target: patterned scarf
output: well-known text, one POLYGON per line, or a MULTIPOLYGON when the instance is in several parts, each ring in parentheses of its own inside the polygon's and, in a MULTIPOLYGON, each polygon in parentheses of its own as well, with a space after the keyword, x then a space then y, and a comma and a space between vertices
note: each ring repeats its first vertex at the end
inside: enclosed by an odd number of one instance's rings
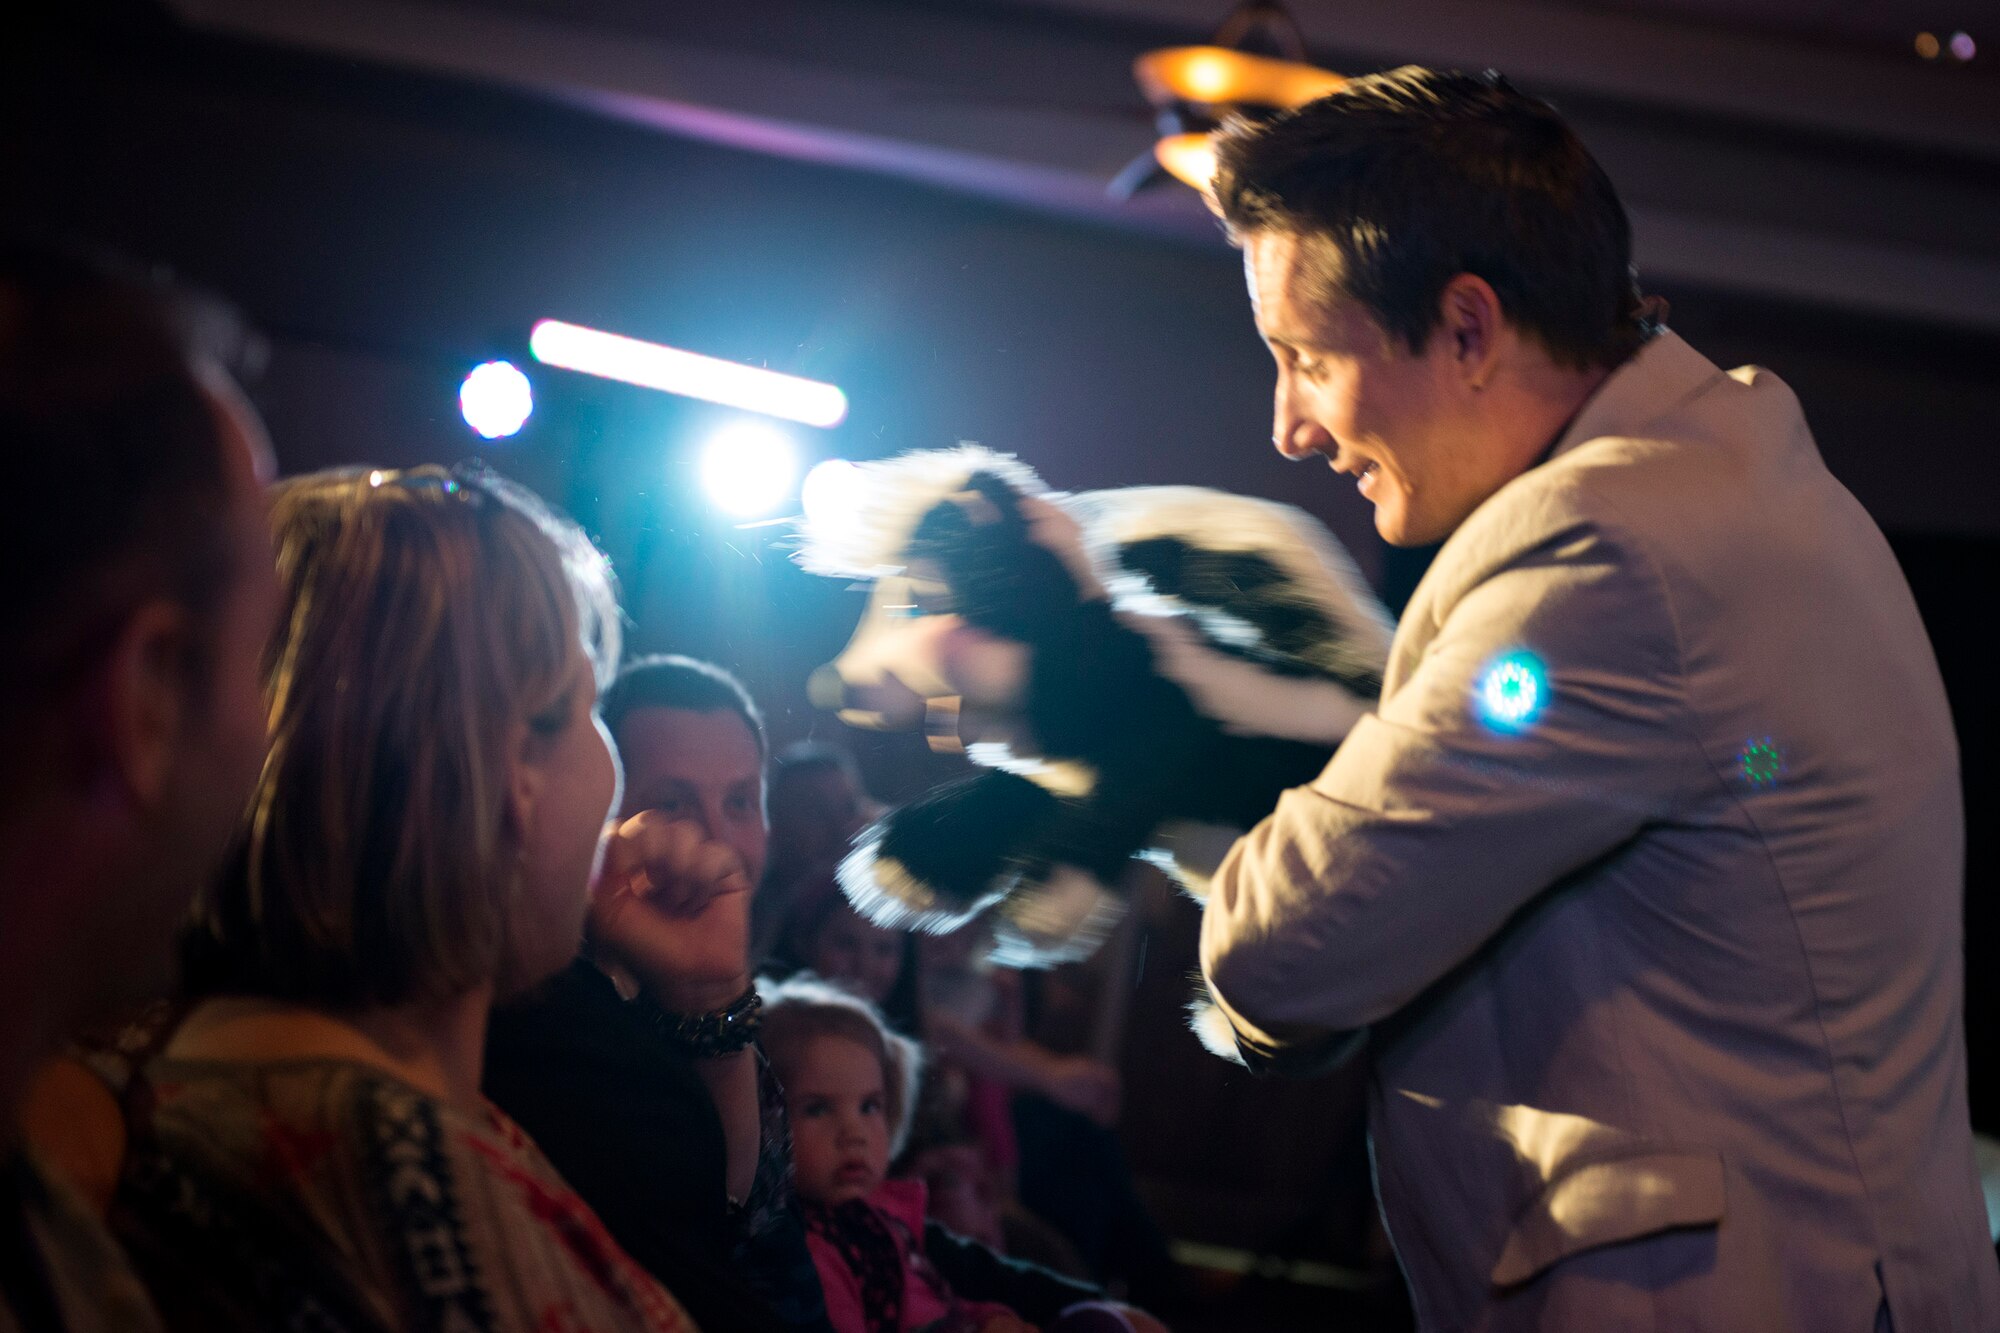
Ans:
POLYGON ((901 1323, 905 1272, 901 1252, 886 1220, 862 1198, 831 1206, 801 1199, 800 1203, 808 1230, 831 1243, 860 1284, 867 1333, 897 1333, 901 1323))

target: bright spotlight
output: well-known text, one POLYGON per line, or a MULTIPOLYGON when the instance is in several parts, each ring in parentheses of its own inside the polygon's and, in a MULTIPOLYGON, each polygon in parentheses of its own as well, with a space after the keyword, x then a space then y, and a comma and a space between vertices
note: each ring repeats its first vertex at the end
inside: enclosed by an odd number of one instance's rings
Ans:
POLYGON ((846 459, 829 459, 814 466, 807 474, 802 486, 801 501, 805 517, 817 529, 824 531, 849 521, 858 507, 863 483, 861 469, 846 459))
POLYGON ((479 364, 465 377, 459 393, 462 414, 468 425, 481 437, 490 440, 512 436, 522 428, 533 411, 533 397, 529 378, 509 362, 501 360, 479 364))
POLYGON ((847 416, 847 399, 837 386, 558 321, 542 320, 531 329, 530 349, 539 361, 550 365, 819 427, 835 427, 847 416))
POLYGON ((786 499, 798 474, 794 444, 781 430, 762 422, 742 421, 721 428, 704 446, 699 467, 704 489, 715 506, 736 517, 753 518, 767 514, 786 499))

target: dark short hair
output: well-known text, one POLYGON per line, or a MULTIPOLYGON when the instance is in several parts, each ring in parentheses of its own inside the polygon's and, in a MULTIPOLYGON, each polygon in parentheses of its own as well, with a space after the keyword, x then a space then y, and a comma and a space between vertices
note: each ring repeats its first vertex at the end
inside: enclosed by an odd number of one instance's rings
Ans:
POLYGON ((860 784, 859 769, 852 755, 842 748, 820 741, 807 740, 793 743, 777 753, 773 760, 772 782, 774 786, 786 780, 826 771, 838 771, 860 784))
POLYGON ((237 372, 251 339, 225 305, 117 260, 27 242, 0 240, 0 454, 7 466, 0 525, 0 643, 0 738, 45 706, 51 694, 84 674, 130 612, 149 597, 171 595, 202 617, 217 608, 234 575, 227 525, 228 473, 221 421, 197 366, 204 361, 237 372))
POLYGON ((1472 273, 1492 285, 1511 324, 1537 338, 1559 363, 1580 367, 1619 365, 1652 333, 1632 268, 1629 221, 1610 179, 1551 105, 1520 92, 1498 73, 1469 74, 1408 67, 1354 80, 1340 91, 1264 121, 1234 120, 1216 135, 1215 201, 1234 238, 1269 230, 1318 240, 1330 246, 1322 296, 1358 302, 1393 337, 1420 352, 1439 323, 1442 289, 1456 274, 1472 273))
POLYGON ((680 655, 654 655, 636 659, 623 666, 601 700, 600 712, 606 726, 616 739, 625 718, 633 711, 645 708, 671 708, 703 713, 727 710, 738 714, 751 733, 761 759, 767 752, 767 740, 761 713, 745 687, 731 673, 712 663, 680 655))

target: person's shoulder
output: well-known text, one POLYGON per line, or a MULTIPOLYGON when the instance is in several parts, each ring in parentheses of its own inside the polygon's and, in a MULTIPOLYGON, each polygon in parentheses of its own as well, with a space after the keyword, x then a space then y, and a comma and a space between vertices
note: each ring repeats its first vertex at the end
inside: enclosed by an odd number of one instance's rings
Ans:
POLYGON ((1615 441, 1593 441, 1514 478, 1475 510, 1442 545, 1427 576, 1434 607, 1442 611, 1485 582, 1503 574, 1529 572, 1556 584, 1566 572, 1587 564, 1599 570, 1642 574, 1665 526, 1654 521, 1654 510, 1635 502, 1646 494, 1656 452, 1644 439, 1626 438, 1615 441))
MULTIPOLYGON (((532 991, 495 1009, 489 1022, 482 1082, 487 1094, 514 1113, 517 1106, 538 1108, 552 1099, 571 1105, 593 1100, 679 1100, 692 1091, 707 1095, 689 1056, 658 1037, 633 1003, 622 998, 612 980, 588 960, 582 959, 532 991)), ((532 1122, 536 1114, 521 1117, 532 1122)))

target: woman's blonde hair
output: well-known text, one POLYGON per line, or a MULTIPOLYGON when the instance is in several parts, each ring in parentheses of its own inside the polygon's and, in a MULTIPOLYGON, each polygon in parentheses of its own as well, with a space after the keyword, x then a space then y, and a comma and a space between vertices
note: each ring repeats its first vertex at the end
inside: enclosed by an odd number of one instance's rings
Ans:
POLYGON ((875 1055, 882 1065, 885 1096, 885 1117, 890 1135, 889 1154, 892 1161, 901 1153, 907 1139, 921 1073, 922 1053, 918 1044, 891 1031, 872 1004, 810 974, 801 974, 780 982, 759 981, 759 990, 763 1003, 759 1041, 781 1085, 798 1064, 812 1040, 837 1036, 854 1042, 875 1055))
POLYGON ((609 566, 582 531, 524 489, 489 473, 423 467, 404 472, 341 469, 291 479, 276 490, 273 521, 282 604, 264 675, 271 744, 230 869, 197 903, 184 951, 189 991, 267 994, 341 1008, 447 998, 497 977, 506 965, 509 921, 520 886, 520 849, 507 817, 510 736, 560 697, 573 645, 581 643, 602 688, 618 658, 620 627, 609 566))

